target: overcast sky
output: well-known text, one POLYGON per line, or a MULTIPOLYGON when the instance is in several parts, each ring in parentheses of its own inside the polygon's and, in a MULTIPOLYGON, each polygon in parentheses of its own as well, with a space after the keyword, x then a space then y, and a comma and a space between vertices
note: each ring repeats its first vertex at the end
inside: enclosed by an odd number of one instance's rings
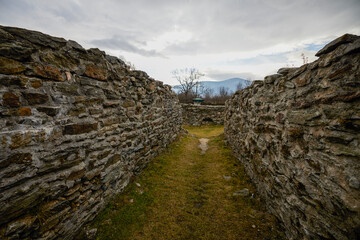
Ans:
POLYGON ((315 60, 314 54, 328 42, 345 33, 360 34, 360 0, 238 0, 184 1, 161 0, 130 0, 126 1, 104 0, 0 0, 0 24, 36 30, 52 35, 74 40, 86 48, 96 47, 112 55, 124 58, 134 64, 137 69, 145 71, 152 77, 171 85, 177 84, 171 74, 171 70, 194 66, 206 75, 202 80, 223 80, 233 77, 252 79, 261 79, 265 76, 276 72, 278 68, 288 66, 300 66, 302 62, 301 54, 304 53, 311 61, 315 60))

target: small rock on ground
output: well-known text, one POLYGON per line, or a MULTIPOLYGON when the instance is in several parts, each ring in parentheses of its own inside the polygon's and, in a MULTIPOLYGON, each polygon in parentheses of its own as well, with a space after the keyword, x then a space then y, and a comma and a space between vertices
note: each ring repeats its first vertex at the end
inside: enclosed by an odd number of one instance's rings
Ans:
POLYGON ((226 180, 230 180, 231 178, 231 176, 225 176, 224 174, 223 178, 226 180))
POLYGON ((245 197, 249 195, 249 190, 246 188, 243 189, 238 191, 237 191, 233 193, 233 196, 241 196, 245 197))
POLYGON ((88 240, 92 240, 95 239, 97 231, 97 228, 93 228, 86 231, 86 236, 88 240))

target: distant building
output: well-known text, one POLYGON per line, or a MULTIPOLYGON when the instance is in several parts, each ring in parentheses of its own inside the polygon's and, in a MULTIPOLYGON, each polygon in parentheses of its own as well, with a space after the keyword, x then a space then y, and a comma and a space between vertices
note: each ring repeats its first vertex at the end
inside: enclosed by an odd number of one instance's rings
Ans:
POLYGON ((201 102, 205 101, 204 100, 200 98, 194 98, 193 100, 193 104, 196 105, 201 105, 201 102))

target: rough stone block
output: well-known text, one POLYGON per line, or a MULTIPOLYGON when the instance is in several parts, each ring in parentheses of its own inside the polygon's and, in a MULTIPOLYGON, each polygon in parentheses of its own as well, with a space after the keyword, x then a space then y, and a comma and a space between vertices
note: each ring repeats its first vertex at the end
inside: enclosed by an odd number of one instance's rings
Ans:
POLYGON ((10 107, 19 107, 21 104, 18 96, 10 92, 6 92, 3 94, 2 101, 3 106, 10 107))
POLYGON ((29 105, 33 105, 42 104, 48 103, 47 102, 49 98, 48 95, 40 93, 38 93, 24 92, 23 95, 24 97, 27 101, 29 105))
POLYGON ((59 107, 43 106, 35 108, 40 112, 46 113, 48 116, 52 116, 53 117, 57 115, 60 109, 59 107))
POLYGON ((97 130, 98 124, 96 123, 86 123, 82 124, 76 124, 66 125, 64 128, 63 134, 66 135, 73 135, 87 133, 92 131, 97 130))
POLYGON ((358 36, 350 34, 344 34, 344 35, 334 40, 329 43, 315 54, 315 56, 319 57, 322 55, 329 53, 335 49, 339 46, 343 44, 349 43, 353 42, 358 39, 358 36))
POLYGON ((108 76, 107 73, 106 69, 104 67, 100 67, 96 65, 92 64, 89 64, 86 66, 85 75, 91 78, 97 79, 102 81, 106 81, 108 76))
POLYGON ((11 59, 3 57, 0 56, 0 73, 7 74, 13 74, 20 73, 26 70, 26 66, 21 63, 11 59))
POLYGON ((58 81, 64 81, 64 80, 60 71, 56 68, 52 66, 39 63, 34 63, 30 66, 33 70, 33 75, 41 77, 58 81))
POLYGON ((12 164, 23 164, 27 165, 31 164, 32 160, 32 154, 30 153, 14 153, 5 160, 1 162, 0 163, 0 167, 3 168, 7 167, 12 164))
POLYGON ((11 136, 11 140, 10 149, 15 149, 17 148, 26 146, 30 144, 32 140, 32 133, 30 132, 24 132, 20 133, 17 133, 11 136))
POLYGON ((31 114, 31 109, 27 107, 21 107, 23 108, 19 108, 18 111, 18 115, 21 116, 30 116, 31 114))

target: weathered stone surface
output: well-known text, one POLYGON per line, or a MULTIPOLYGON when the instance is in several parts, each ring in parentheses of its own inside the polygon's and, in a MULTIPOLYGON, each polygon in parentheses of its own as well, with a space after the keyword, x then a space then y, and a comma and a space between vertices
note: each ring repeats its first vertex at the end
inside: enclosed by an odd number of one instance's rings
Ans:
POLYGON ((56 116, 60 109, 59 107, 53 107, 41 106, 43 107, 39 107, 35 108, 40 112, 43 112, 47 114, 49 116, 56 116))
POLYGON ((17 148, 26 146, 30 144, 32 139, 32 134, 29 132, 26 132, 22 133, 17 133, 11 136, 11 140, 10 149, 17 149, 17 148))
POLYGON ((267 84, 271 84, 277 79, 283 76, 281 75, 283 74, 275 74, 267 76, 264 78, 264 82, 267 84))
POLYGON ((131 101, 127 100, 128 101, 124 101, 122 105, 122 107, 127 108, 132 107, 136 105, 135 101, 131 101))
POLYGON ((55 80, 60 81, 64 81, 64 79, 63 79, 60 71, 56 68, 52 66, 39 63, 35 63, 30 66, 32 67, 34 72, 33 75, 36 76, 43 77, 43 78, 55 80))
POLYGON ((323 48, 316 53, 315 56, 319 57, 324 54, 328 53, 334 50, 339 46, 347 43, 351 43, 358 39, 358 36, 350 34, 344 34, 344 35, 334 40, 329 43, 323 48))
POLYGON ((42 86, 43 85, 41 80, 32 80, 31 82, 31 86, 36 89, 42 86))
POLYGON ((58 48, 62 46, 67 42, 65 39, 51 36, 37 31, 32 31, 25 29, 13 27, 2 27, 2 30, 7 32, 12 35, 18 40, 26 39, 26 40, 31 42, 31 43, 47 47, 50 47, 54 49, 58 48))
POLYGON ((18 115, 21 116, 30 116, 31 114, 31 109, 27 107, 21 107, 23 108, 19 108, 18 111, 18 115))
POLYGON ((7 58, 3 57, 0 57, 0 72, 4 74, 11 74, 20 73, 26 70, 26 66, 23 64, 19 62, 12 59, 7 58))
POLYGON ((8 159, 1 162, 0 163, 0 167, 3 168, 7 167, 12 164, 27 164, 27 165, 31 164, 32 156, 32 154, 30 153, 13 153, 8 159))
POLYGON ((0 85, 1 85, 9 87, 13 85, 15 85, 19 87, 23 88, 27 85, 29 78, 25 77, 26 76, 16 75, 8 75, 0 74, 0 85))
POLYGON ((286 67, 288 68, 280 68, 277 72, 277 73, 282 75, 286 75, 290 72, 296 70, 296 68, 290 68, 286 67))
POLYGON ((14 107, 19 107, 21 104, 18 96, 10 92, 6 92, 3 94, 2 101, 3 106, 14 107))
POLYGON ((359 189, 360 163, 359 143, 360 139, 360 52, 356 50, 347 51, 346 49, 356 49, 360 37, 352 35, 346 35, 330 43, 318 53, 319 59, 313 63, 307 64, 297 69, 283 69, 278 71, 285 76, 279 81, 267 78, 268 85, 253 84, 248 88, 238 92, 226 102, 225 121, 225 136, 257 187, 258 192, 265 198, 268 208, 283 224, 289 239, 358 239, 360 224, 360 193, 359 189))
POLYGON ((224 123, 224 114, 225 106, 223 105, 200 105, 186 104, 182 104, 182 112, 183 120, 185 125, 190 125, 199 126, 205 124, 214 124, 223 125, 224 123))
POLYGON ((0 56, 9 57, 10 57, 13 59, 21 61, 25 61, 29 59, 34 50, 35 49, 31 48, 31 45, 24 43, 9 43, 5 42, 0 44, 0 56))
POLYGON ((26 92, 24 92, 23 95, 24 97, 27 101, 29 105, 44 104, 48 101, 49 98, 48 95, 40 93, 26 92))
POLYGON ((65 135, 67 134, 71 135, 87 133, 91 131, 97 130, 98 124, 96 123, 91 123, 93 124, 87 123, 83 123, 85 124, 78 124, 66 125, 64 128, 63 134, 65 135))
POLYGON ((104 81, 107 79, 107 71, 102 67, 97 66, 93 64, 89 64, 86 66, 85 75, 87 76, 91 78, 92 78, 104 81))
POLYGON ((124 62, 97 49, 85 50, 75 42, 53 37, 34 31, 0 26, 0 99, 1 103, 0 110, 0 239, 71 239, 81 226, 93 218, 113 195, 123 190, 134 174, 138 174, 144 166, 163 150, 180 133, 182 121, 181 107, 175 94, 171 91, 170 87, 148 77, 146 73, 140 71, 132 72, 124 62))
MULTIPOLYGON (((42 52, 41 53, 39 57, 42 62, 55 67, 61 69, 69 69, 74 70, 76 69, 78 64, 79 64, 79 60, 68 56, 68 55, 69 54, 61 52, 46 51, 42 52)), ((54 70, 52 69, 48 69, 48 71, 54 70)))

